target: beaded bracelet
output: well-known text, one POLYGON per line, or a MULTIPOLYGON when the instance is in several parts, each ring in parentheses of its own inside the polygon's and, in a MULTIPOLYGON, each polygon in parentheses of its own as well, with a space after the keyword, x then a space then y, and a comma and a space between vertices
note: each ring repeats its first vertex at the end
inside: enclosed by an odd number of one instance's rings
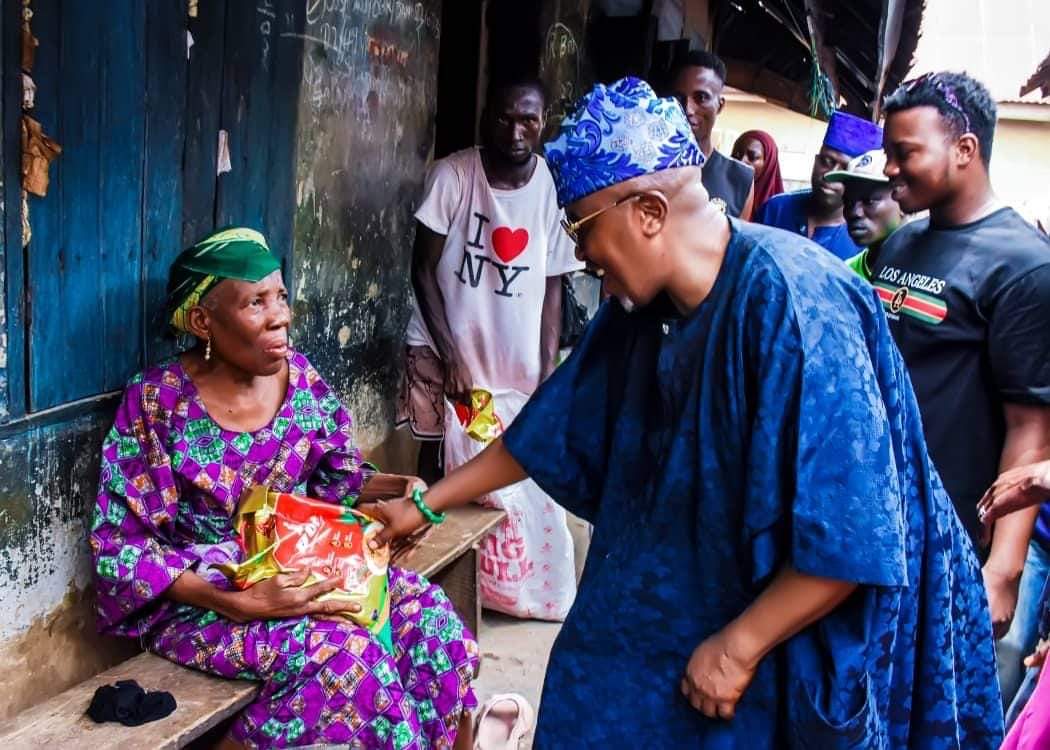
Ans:
POLYGON ((419 511, 430 524, 438 525, 444 522, 446 518, 446 513, 436 513, 426 505, 424 498, 424 493, 420 488, 415 488, 412 494, 412 500, 419 511))

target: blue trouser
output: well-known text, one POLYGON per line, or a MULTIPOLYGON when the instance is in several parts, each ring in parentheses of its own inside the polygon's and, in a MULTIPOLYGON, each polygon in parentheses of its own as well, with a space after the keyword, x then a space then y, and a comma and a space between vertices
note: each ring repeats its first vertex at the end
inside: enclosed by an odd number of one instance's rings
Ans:
POLYGON ((1041 544, 1034 540, 1029 544, 1025 567, 1019 585, 1018 599, 1015 614, 1009 631, 996 645, 996 651, 999 680, 1003 698, 1004 709, 1010 706, 1025 676, 1023 659, 1034 652, 1039 636, 1039 626, 1045 588, 1050 570, 1050 552, 1043 548, 1041 544))
POLYGON ((1033 667, 1027 669, 1023 680, 1020 687, 1017 691, 1011 705, 1006 713, 1005 720, 1007 731, 1011 728, 1035 690, 1040 673, 1040 667, 1033 667))

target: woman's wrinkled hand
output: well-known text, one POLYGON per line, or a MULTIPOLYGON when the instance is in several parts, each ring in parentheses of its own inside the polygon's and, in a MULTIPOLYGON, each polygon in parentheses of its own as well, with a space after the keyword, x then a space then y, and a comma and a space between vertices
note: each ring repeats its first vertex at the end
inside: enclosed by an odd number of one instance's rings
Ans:
POLYGON ((316 601, 319 597, 339 587, 340 578, 331 578, 303 587, 310 574, 308 570, 288 573, 280 573, 236 594, 235 619, 240 622, 299 617, 306 615, 322 617, 348 612, 360 612, 360 605, 344 601, 316 601))
POLYGON ((737 704, 752 680, 757 668, 757 662, 752 663, 739 655, 727 633, 723 629, 700 644, 693 653, 681 682, 681 692, 694 708, 710 718, 733 719, 737 704))
POLYGON ((1050 460, 1010 469, 1000 475, 982 497, 977 506, 979 519, 985 528, 986 539, 994 523, 997 519, 1014 512, 1043 502, 1050 499, 1050 460))

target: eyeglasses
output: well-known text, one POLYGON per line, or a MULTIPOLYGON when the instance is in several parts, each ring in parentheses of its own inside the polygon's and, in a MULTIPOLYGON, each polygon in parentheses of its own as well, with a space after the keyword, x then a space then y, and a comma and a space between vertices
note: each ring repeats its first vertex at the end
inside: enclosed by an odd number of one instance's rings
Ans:
POLYGON ((964 133, 972 132, 968 116, 962 107, 952 87, 940 79, 933 73, 926 73, 903 84, 906 92, 910 92, 923 83, 930 83, 945 103, 961 117, 964 125, 964 133))
POLYGON ((582 226, 596 218, 602 214, 617 207, 622 204, 641 197, 641 194, 637 193, 624 197, 609 205, 575 221, 570 221, 566 218, 562 218, 561 225, 565 232, 574 243, 579 244, 579 231, 582 226))

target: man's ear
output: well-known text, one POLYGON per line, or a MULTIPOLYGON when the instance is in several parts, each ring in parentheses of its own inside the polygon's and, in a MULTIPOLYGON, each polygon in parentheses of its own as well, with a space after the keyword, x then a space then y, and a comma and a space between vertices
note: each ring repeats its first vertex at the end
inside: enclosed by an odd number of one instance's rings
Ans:
POLYGON ((979 141, 976 135, 972 133, 964 133, 957 141, 955 145, 955 149, 957 156, 957 162, 959 166, 964 167, 980 159, 980 146, 979 141))
POLYGON ((635 201, 635 209, 641 217, 641 226, 643 235, 647 237, 653 237, 662 230, 669 210, 669 202, 665 195, 657 189, 641 193, 639 198, 635 201))
POLYGON ((724 108, 726 101, 724 96, 720 95, 718 101, 717 115, 721 114, 724 108))

